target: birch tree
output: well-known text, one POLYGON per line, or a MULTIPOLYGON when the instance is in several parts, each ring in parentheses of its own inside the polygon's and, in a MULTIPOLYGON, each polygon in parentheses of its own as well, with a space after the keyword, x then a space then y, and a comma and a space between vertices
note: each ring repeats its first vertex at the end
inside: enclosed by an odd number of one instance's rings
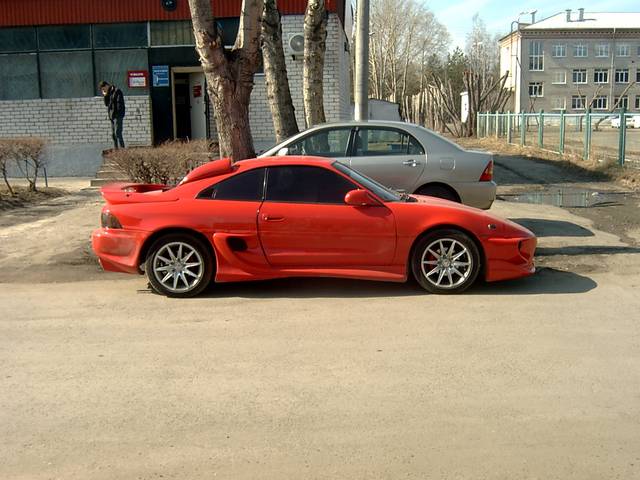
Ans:
POLYGON ((307 128, 322 123, 326 122, 323 99, 323 77, 327 30, 327 20, 325 4, 325 0, 309 0, 306 8, 304 20, 304 49, 303 72, 303 93, 305 121, 307 128))
POLYGON ((249 122, 249 102, 254 83, 254 75, 260 67, 260 48, 261 16, 263 9, 263 0, 243 0, 241 10, 238 33, 234 45, 229 51, 225 50, 222 34, 214 18, 210 0, 189 0, 189 4, 197 49, 206 79, 208 92, 213 104, 221 156, 231 157, 235 161, 255 157, 255 152, 249 122))
POLYGON ((267 92, 267 96, 273 119, 276 141, 280 142, 299 132, 295 114, 295 109, 292 101, 287 72, 282 37, 281 17, 277 7, 276 0, 264 0, 264 10, 262 22, 262 49, 267 92))

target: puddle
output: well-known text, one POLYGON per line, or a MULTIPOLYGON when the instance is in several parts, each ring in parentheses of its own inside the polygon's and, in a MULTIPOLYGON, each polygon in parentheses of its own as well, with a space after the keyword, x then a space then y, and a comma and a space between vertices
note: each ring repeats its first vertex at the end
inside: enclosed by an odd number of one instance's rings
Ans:
POLYGON ((506 194, 497 196, 502 200, 511 202, 550 205, 561 207, 581 208, 611 206, 620 205, 631 196, 629 192, 601 192, 590 190, 562 189, 556 189, 537 192, 527 192, 515 194, 506 194))

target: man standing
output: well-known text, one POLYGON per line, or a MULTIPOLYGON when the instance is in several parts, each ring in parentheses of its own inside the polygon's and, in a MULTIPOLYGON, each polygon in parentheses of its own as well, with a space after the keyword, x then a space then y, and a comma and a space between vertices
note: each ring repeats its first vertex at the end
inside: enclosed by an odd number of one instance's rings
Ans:
POLYGON ((120 147, 124 148, 125 146, 123 138, 123 121, 125 114, 125 103, 122 91, 114 85, 112 85, 103 80, 99 83, 99 87, 103 95, 105 105, 108 109, 108 115, 111 122, 112 130, 112 136, 116 150, 120 147))

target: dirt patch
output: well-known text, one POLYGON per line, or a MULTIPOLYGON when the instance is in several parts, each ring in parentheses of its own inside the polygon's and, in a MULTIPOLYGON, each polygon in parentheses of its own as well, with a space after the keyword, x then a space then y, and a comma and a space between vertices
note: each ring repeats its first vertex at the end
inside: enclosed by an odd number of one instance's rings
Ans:
POLYGON ((15 195, 11 195, 6 185, 0 186, 0 212, 2 212, 18 208, 22 208, 37 204, 49 200, 69 194, 65 189, 53 187, 47 187, 39 188, 38 191, 34 192, 25 187, 19 186, 12 186, 15 195))

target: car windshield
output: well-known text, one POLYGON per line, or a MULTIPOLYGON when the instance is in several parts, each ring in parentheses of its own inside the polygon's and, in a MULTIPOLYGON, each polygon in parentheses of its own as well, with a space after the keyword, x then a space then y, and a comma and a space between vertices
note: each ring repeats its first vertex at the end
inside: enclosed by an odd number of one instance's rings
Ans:
POLYGON ((335 162, 331 165, 339 171, 343 173, 361 185, 375 194, 386 202, 401 201, 403 198, 401 194, 384 186, 372 179, 338 162, 335 162))

